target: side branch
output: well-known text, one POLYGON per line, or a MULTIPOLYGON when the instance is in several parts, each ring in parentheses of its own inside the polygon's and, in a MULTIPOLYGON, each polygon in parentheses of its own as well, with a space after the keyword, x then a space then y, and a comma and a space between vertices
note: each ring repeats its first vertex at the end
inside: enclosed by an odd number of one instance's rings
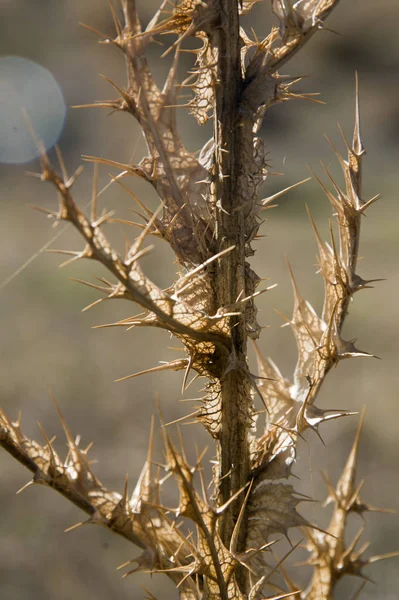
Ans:
POLYGON ((75 203, 70 193, 71 183, 62 179, 51 166, 46 155, 42 153, 42 180, 51 182, 57 188, 60 198, 60 209, 58 214, 54 213, 56 218, 71 222, 82 236, 86 243, 86 247, 81 253, 77 253, 77 258, 86 258, 96 260, 102 264, 120 281, 109 296, 130 299, 154 315, 153 325, 164 328, 188 342, 201 342, 218 348, 222 355, 229 352, 229 341, 218 326, 218 319, 214 319, 213 324, 204 314, 197 311, 190 311, 188 307, 173 296, 162 291, 143 274, 137 262, 138 256, 130 256, 124 262, 119 255, 110 245, 100 228, 103 223, 107 221, 107 217, 101 218, 94 222, 90 221, 82 212, 75 203))

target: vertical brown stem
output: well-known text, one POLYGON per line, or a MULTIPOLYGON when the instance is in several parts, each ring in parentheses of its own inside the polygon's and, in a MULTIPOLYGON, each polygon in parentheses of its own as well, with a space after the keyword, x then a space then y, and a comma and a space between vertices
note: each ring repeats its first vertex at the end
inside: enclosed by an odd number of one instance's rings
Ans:
MULTIPOLYGON (((240 56, 239 18, 237 0, 219 0, 220 25, 214 37, 218 52, 218 60, 214 126, 215 130, 215 151, 214 186, 217 209, 216 238, 218 252, 233 244, 236 248, 220 260, 215 271, 215 285, 218 307, 234 304, 240 296, 245 295, 245 251, 243 198, 239 197, 241 187, 239 180, 244 174, 242 155, 242 130, 240 126, 239 106, 242 83, 240 56)), ((219 502, 223 503, 247 483, 249 474, 248 418, 251 401, 249 383, 245 376, 247 341, 245 315, 230 317, 230 323, 233 348, 229 364, 223 365, 225 371, 221 373, 222 423, 219 445, 219 502)), ((221 536, 227 548, 243 501, 241 497, 226 511, 221 527, 221 536)))

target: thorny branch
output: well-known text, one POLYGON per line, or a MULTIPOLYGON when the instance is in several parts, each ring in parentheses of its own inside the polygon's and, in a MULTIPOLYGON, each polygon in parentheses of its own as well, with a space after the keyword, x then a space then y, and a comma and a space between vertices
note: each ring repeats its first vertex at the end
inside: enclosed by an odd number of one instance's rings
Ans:
POLYGON ((123 257, 110 244, 103 231, 104 223, 138 224, 113 218, 110 214, 97 215, 97 198, 95 182, 91 215, 86 217, 70 193, 76 176, 69 178, 59 153, 61 175, 53 168, 42 148, 40 178, 53 184, 58 192, 59 210, 49 212, 54 219, 72 223, 84 239, 85 249, 71 253, 72 260, 93 259, 105 267, 116 283, 101 278, 103 285, 91 285, 110 299, 123 298, 137 303, 145 312, 107 326, 154 326, 168 330, 184 343, 187 357, 149 370, 185 370, 184 386, 190 369, 207 379, 205 395, 194 414, 216 441, 217 462, 214 473, 214 500, 208 498, 199 457, 197 465, 189 465, 183 445, 177 450, 162 419, 165 460, 164 470, 174 475, 180 492, 177 509, 163 507, 161 467, 155 468, 152 456, 153 426, 147 460, 131 497, 126 486, 122 494, 107 490, 92 472, 86 451, 79 448, 60 414, 68 444, 68 455, 63 461, 44 432, 44 446, 25 437, 18 422, 0 413, 0 445, 34 474, 32 482, 53 487, 90 516, 88 522, 104 525, 143 549, 136 568, 165 573, 176 583, 181 600, 255 600, 271 590, 272 598, 331 599, 337 582, 346 574, 362 575, 362 567, 383 557, 364 558, 355 548, 361 532, 348 547, 343 537, 349 513, 362 513, 372 508, 360 500, 355 472, 360 426, 349 460, 335 489, 326 476, 333 516, 326 532, 307 522, 295 509, 304 498, 283 480, 290 478, 298 440, 309 427, 317 432, 321 423, 354 413, 319 409, 314 403, 329 370, 344 359, 368 355, 340 336, 353 294, 378 280, 365 280, 356 272, 362 214, 378 197, 365 202, 360 185, 364 151, 360 133, 360 120, 357 88, 355 126, 352 144, 345 140, 347 159, 333 147, 343 172, 345 187, 341 189, 325 168, 333 193, 315 176, 332 205, 335 219, 329 244, 323 241, 309 212, 319 251, 319 264, 325 287, 323 312, 320 317, 300 293, 291 270, 295 305, 290 322, 298 347, 298 359, 292 381, 285 378, 274 363, 257 352, 258 376, 251 374, 247 357, 247 340, 259 337, 255 300, 260 279, 248 263, 261 222, 260 213, 275 197, 259 202, 259 188, 268 175, 263 142, 257 135, 266 111, 275 104, 297 97, 291 89, 296 81, 279 75, 278 70, 318 31, 339 0, 271 0, 271 10, 280 23, 261 41, 250 38, 241 25, 241 16, 249 13, 257 0, 177 0, 168 16, 165 1, 146 29, 142 29, 134 0, 122 0, 123 24, 110 0, 116 33, 114 40, 96 31, 103 41, 119 48, 126 59, 127 81, 125 89, 110 81, 119 98, 94 105, 126 112, 138 121, 147 142, 148 154, 136 166, 93 157, 86 159, 119 168, 125 176, 141 177, 156 189, 162 205, 155 214, 132 194, 144 215, 142 231, 123 257), (302 592, 286 573, 283 560, 272 566, 264 559, 277 534, 286 535, 291 527, 304 527, 313 573, 309 586, 302 592), (181 273, 167 290, 161 290, 143 273, 138 260, 150 250, 143 245, 151 234, 165 239, 174 251, 181 273), (201 125, 213 117, 214 134, 197 157, 185 148, 175 122, 180 90, 189 87, 194 95, 187 107, 201 125), (146 48, 163 33, 178 36, 169 49, 174 59, 162 91, 155 84, 146 59, 146 48), (189 36, 200 42, 193 71, 182 84, 176 80, 180 53, 189 36), (255 393, 260 396, 267 411, 262 434, 258 435, 254 404, 255 393), (193 523, 196 531, 184 536, 177 525, 179 516, 193 523), (276 571, 284 574, 286 589, 280 589, 271 579, 276 571))

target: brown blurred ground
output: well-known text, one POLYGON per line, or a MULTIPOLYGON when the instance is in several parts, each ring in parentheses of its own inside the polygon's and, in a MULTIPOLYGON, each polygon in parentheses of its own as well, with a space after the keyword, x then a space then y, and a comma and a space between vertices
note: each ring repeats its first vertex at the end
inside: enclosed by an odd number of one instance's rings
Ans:
MULTIPOLYGON (((343 150, 337 127, 338 120, 350 137, 353 119, 354 71, 359 71, 364 142, 367 149, 364 192, 368 198, 380 192, 384 199, 369 210, 363 224, 360 273, 364 278, 387 277, 373 290, 357 294, 345 332, 347 339, 358 337, 358 347, 380 356, 384 360, 360 359, 341 364, 329 376, 318 402, 322 407, 358 410, 366 404, 367 416, 361 443, 358 477, 366 479, 361 497, 373 505, 398 509, 399 481, 397 364, 399 347, 397 174, 399 131, 399 37, 399 6, 396 0, 342 2, 326 25, 337 33, 320 32, 289 66, 289 75, 311 75, 298 86, 303 91, 321 91, 326 106, 297 101, 272 109, 262 129, 273 170, 284 173, 284 177, 271 177, 264 190, 265 196, 308 175, 307 164, 321 174, 320 158, 338 175, 335 158, 323 136, 324 132, 343 150)), ((112 380, 176 356, 168 346, 179 345, 163 333, 147 331, 93 330, 92 326, 134 314, 135 308, 124 303, 105 303, 85 314, 79 311, 96 296, 67 277, 89 278, 101 272, 84 263, 58 270, 59 257, 43 253, 1 291, 1 405, 12 418, 22 409, 24 431, 39 439, 38 420, 50 436, 57 433, 60 452, 66 447, 47 389, 52 389, 73 432, 95 443, 93 454, 99 461, 96 471, 107 486, 121 490, 127 472, 133 487, 145 457, 150 415, 154 413, 157 391, 170 421, 188 412, 190 405, 179 403, 181 374, 160 374, 116 384, 112 380)), ((143 585, 164 600, 177 596, 166 578, 138 575, 122 581, 115 567, 138 554, 138 550, 99 528, 82 528, 64 535, 63 530, 82 518, 78 511, 51 491, 32 487, 18 497, 14 492, 28 480, 28 473, 4 453, 0 453, 0 597, 9 600, 81 600, 91 597, 98 600, 143 598, 143 585)), ((90 0, 3 0, 0 4, 0 55, 13 54, 33 59, 49 69, 61 85, 68 106, 115 96, 98 74, 103 73, 124 86, 124 63, 113 48, 96 45, 96 37, 76 24, 80 20, 104 32, 112 32, 107 3, 90 0)), ((324 237, 328 235, 329 205, 314 181, 280 201, 280 208, 269 212, 253 263, 259 275, 280 286, 259 300, 261 324, 268 325, 259 342, 263 351, 273 357, 285 375, 290 376, 295 362, 295 348, 290 329, 280 329, 281 319, 272 309, 291 314, 292 296, 284 257, 289 257, 303 294, 320 310, 323 285, 314 268, 316 248, 304 207, 308 203, 324 237)), ((54 205, 54 191, 24 176, 25 169, 37 170, 37 164, 0 167, 0 284, 56 233, 43 216, 28 209, 27 204, 54 205)), ((126 115, 107 116, 104 111, 70 111, 60 144, 70 171, 78 167, 80 154, 100 155, 124 162, 141 158, 141 137, 137 127, 126 115)), ((302 448, 295 472, 301 479, 296 488, 321 500, 325 494, 318 471, 326 468, 334 482, 348 453, 356 425, 356 417, 322 429, 325 448, 313 434, 302 448)), ((367 515, 364 540, 370 540, 373 555, 399 549, 399 524, 397 515, 367 515)), ((398 558, 366 569, 377 585, 367 584, 362 598, 398 599, 398 558)), ((166 286, 174 276, 173 256, 162 244, 142 263, 157 283, 166 286)), ((200 131, 193 120, 181 115, 182 129, 190 149, 198 149, 210 134, 210 127, 200 131)), ((102 197, 101 205, 127 216, 131 200, 113 186, 102 197)), ((87 166, 75 190, 75 198, 85 205, 90 197, 92 167, 87 166)), ((271 19, 263 16, 269 3, 256 7, 250 20, 260 37, 268 31, 271 19)), ((52 245, 57 248, 81 248, 81 241, 69 230, 52 245)), ((130 181, 130 187, 155 208, 154 194, 137 181, 130 181)), ((305 515, 325 526, 327 511, 315 507, 302 509, 305 515)), ((349 599, 360 582, 347 580, 338 590, 336 598, 349 599)), ((210 443, 204 432, 191 427, 188 445, 210 443)), ((165 71, 156 46, 151 60, 160 82, 165 71)), ((153 1, 144 3, 143 20, 146 24, 156 6, 153 1)), ((292 575, 302 584, 308 571, 299 569, 292 575)), ((100 188, 109 181, 107 168, 101 171, 100 188)), ((197 390, 189 389, 186 398, 198 395, 197 390)), ((119 228, 115 227, 111 237, 118 240, 119 228)), ((362 523, 354 520, 352 535, 362 523)))

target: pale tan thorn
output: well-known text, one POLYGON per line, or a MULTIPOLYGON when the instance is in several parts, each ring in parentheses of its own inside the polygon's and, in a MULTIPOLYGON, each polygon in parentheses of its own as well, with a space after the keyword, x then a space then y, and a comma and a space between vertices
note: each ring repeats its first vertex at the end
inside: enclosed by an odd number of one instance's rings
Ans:
POLYGON ((136 562, 136 559, 131 559, 120 565, 116 567, 116 570, 120 570, 133 563, 136 562))
POLYGON ((367 564, 371 564, 378 561, 399 556, 399 551, 392 551, 394 552, 387 553, 380 555, 376 555, 371 557, 365 561, 367 564))
MULTIPOLYGON (((177 431, 179 439, 180 447, 181 451, 181 455, 185 464, 188 466, 188 460, 185 449, 184 444, 182 433, 180 428, 178 424, 177 426, 177 431)), ((192 470, 190 467, 190 471, 192 472, 192 470)))
POLYGON ((109 43, 115 43, 110 37, 105 34, 102 33, 96 29, 82 22, 78 22, 78 26, 79 25, 90 31, 94 33, 105 41, 109 43))
POLYGON ((89 451, 90 451, 94 444, 94 442, 90 442, 84 450, 82 450, 82 453, 86 455, 87 455, 89 451))
POLYGON ((62 154, 61 150, 58 144, 56 144, 55 147, 56 154, 60 168, 62 176, 63 181, 65 182, 69 179, 65 163, 62 154))
POLYGON ((75 441, 67 426, 66 422, 62 414, 58 404, 51 390, 49 390, 49 394, 58 414, 59 418, 65 434, 68 444, 70 448, 76 448, 75 441))
POLYGON ((47 153, 45 147, 43 143, 37 136, 30 120, 29 115, 26 108, 22 108, 21 112, 26 125, 33 140, 40 155, 42 166, 42 171, 41 179, 45 175, 45 171, 49 172, 48 171, 50 165, 48 159, 47 153))
POLYGON ((174 88, 176 88, 176 77, 178 65, 180 45, 178 44, 176 48, 173 60, 163 87, 162 92, 164 98, 170 97, 174 97, 174 88))
POLYGON ((326 250, 326 246, 321 237, 319 233, 315 222, 310 211, 308 204, 305 204, 306 208, 309 219, 316 238, 316 240, 319 246, 325 250, 326 250))
POLYGON ((320 93, 297 93, 289 91, 288 94, 291 100, 292 99, 300 99, 305 100, 322 105, 326 105, 326 102, 322 100, 318 99, 314 97, 320 95, 320 93))
MULTIPOLYGON (((330 146, 333 150, 340 164, 340 165, 344 172, 345 172, 348 167, 348 163, 341 155, 338 151, 336 147, 326 134, 324 136, 330 146)), ((349 151, 349 147, 344 137, 345 142, 349 151)))
MULTIPOLYGON (((142 321, 138 320, 136 322, 132 320, 134 318, 129 318, 129 323, 124 322, 127 320, 123 320, 118 322, 99 325, 92 326, 92 329, 99 329, 111 327, 127 327, 132 328, 128 325, 134 326, 136 324, 140 324, 141 322, 142 321)), ((137 318, 137 320, 140 316, 144 316, 147 314, 145 313, 139 313, 135 318, 137 318)))
POLYGON ((197 445, 196 450, 197 460, 195 468, 195 471, 198 472, 199 476, 201 489, 203 500, 209 506, 209 500, 206 487, 203 470, 202 465, 202 461, 209 447, 205 447, 201 454, 199 456, 197 445))
POLYGON ((122 39, 122 34, 123 32, 121 24, 116 14, 115 8, 114 8, 112 0, 108 0, 109 5, 111 12, 113 20, 117 34, 118 38, 122 39))
POLYGON ((365 408, 363 408, 360 415, 359 423, 353 444, 341 476, 337 484, 336 489, 341 502, 342 500, 342 495, 346 500, 350 494, 352 496, 352 489, 354 482, 356 470, 356 466, 360 436, 365 416, 365 408))
POLYGON ((192 22, 189 26, 178 38, 172 45, 168 47, 166 51, 161 55, 161 59, 167 56, 172 50, 176 49, 177 52, 179 48, 184 39, 192 35, 193 31, 195 31, 194 23, 192 22))
POLYGON ((360 502, 361 506, 364 506, 365 508, 364 510, 368 512, 374 512, 390 514, 396 514, 397 512, 395 509, 383 508, 376 507, 372 505, 366 504, 362 502, 360 502))
MULTIPOLYGON (((276 558, 278 561, 276 565, 273 568, 268 574, 268 579, 270 578, 272 574, 276 572, 280 567, 295 550, 301 545, 302 541, 303 540, 299 540, 295 545, 292 546, 280 560, 276 555, 276 558)), ((288 595, 292 594, 294 595, 302 592, 299 590, 295 590, 297 591, 289 591, 288 595)), ((284 596, 278 596, 282 598, 288 597, 287 596, 287 594, 282 595, 284 596)), ((273 550, 271 550, 272 555, 273 554, 273 550)))
MULTIPOLYGON (((288 574, 287 570, 285 569, 284 565, 280 560, 279 569, 283 577, 288 588, 293 592, 297 590, 298 590, 298 586, 294 582, 288 574)), ((271 552, 272 552, 273 555, 273 549, 271 552)), ((275 558, 278 560, 278 557, 275 558)))
POLYGON ((115 213, 115 211, 111 210, 107 211, 104 209, 101 214, 96 220, 91 223, 91 226, 94 228, 100 227, 102 224, 107 222, 112 218, 115 213))
POLYGON ((181 394, 183 395, 188 386, 187 383, 188 378, 192 364, 192 359, 191 354, 188 359, 187 365, 185 370, 182 385, 181 394))
POLYGON ((18 495, 19 494, 32 485, 34 485, 34 481, 32 480, 25 484, 19 489, 16 491, 16 495, 18 495))
POLYGON ((82 253, 79 252, 73 257, 65 261, 58 265, 58 268, 63 268, 73 263, 82 258, 83 258, 82 253))
POLYGON ((82 312, 86 312, 95 306, 99 305, 100 304, 109 299, 109 297, 102 297, 85 306, 81 311, 82 312))
POLYGON ((280 326, 282 328, 291 325, 292 321, 292 319, 287 317, 283 312, 276 308, 272 309, 286 322, 280 326))
POLYGON ((98 164, 94 163, 93 177, 92 190, 91 213, 91 220, 92 224, 96 221, 97 217, 97 210, 98 188, 98 164))
MULTIPOLYGON (((154 435, 154 424, 155 422, 154 415, 151 415, 150 429, 149 436, 148 447, 145 467, 147 468, 146 477, 147 496, 150 492, 150 488, 152 481, 152 473, 153 457, 154 435)), ((131 500, 135 499, 136 493, 136 489, 135 489, 132 496, 131 500)), ((139 501, 139 498, 136 499, 139 501)))
POLYGON ((53 249, 51 248, 44 250, 48 253, 52 253, 64 255, 74 256, 78 256, 82 253, 80 251, 76 251, 57 249, 53 249))
MULTIPOLYGON (((164 13, 168 12, 169 11, 165 11, 165 7, 170 3, 169 0, 163 0, 160 7, 159 8, 151 19, 146 28, 145 32, 150 32, 158 23, 160 16, 164 13)), ((176 6, 171 3, 174 7, 176 6)), ((171 14, 173 14, 171 10, 171 14)))
POLYGON ((135 254, 129 258, 124 261, 125 266, 130 266, 135 262, 144 256, 150 253, 154 250, 155 245, 151 245, 139 251, 135 254))
POLYGON ((186 49, 180 48, 180 52, 192 54, 196 54, 198 53, 198 49, 186 49))
MULTIPOLYGON (((247 487, 252 485, 252 481, 248 482, 243 486, 236 492, 222 505, 217 507, 214 511, 216 515, 221 515, 228 507, 247 487)), ((231 470, 224 476, 225 477, 226 477, 230 474, 231 470)))
POLYGON ((53 448, 50 441, 45 432, 42 426, 38 420, 37 424, 45 440, 47 446, 49 450, 51 457, 51 463, 54 463, 50 466, 55 466, 56 462, 56 456, 53 448))
POLYGON ((366 202, 360 207, 359 212, 363 214, 364 214, 365 210, 375 202, 380 199, 381 199, 381 194, 378 194, 366 202))
POLYGON ((299 432, 297 428, 287 427, 277 422, 275 422, 269 421, 268 425, 275 427, 285 432, 292 439, 290 440, 294 440, 294 438, 299 437, 304 441, 306 442, 306 440, 303 435, 299 432))
POLYGON ((140 376, 144 374, 152 373, 160 371, 173 370, 175 371, 184 369, 186 367, 188 359, 176 359, 176 360, 147 369, 118 379, 114 380, 114 382, 118 382, 133 378, 140 376))
POLYGON ((187 203, 184 203, 175 214, 171 220, 165 231, 165 233, 167 233, 172 229, 174 224, 177 220, 180 214, 185 208, 187 205, 187 203))
POLYGON ((241 505, 239 515, 233 530, 230 542, 229 550, 231 554, 236 554, 240 530, 244 516, 245 511, 250 494, 252 489, 254 479, 251 479, 244 500, 241 505))
POLYGON ((320 160, 320 163, 324 171, 328 177, 332 184, 339 198, 345 198, 345 194, 343 192, 336 183, 334 179, 331 174, 322 160, 320 160))
POLYGON ((186 108, 190 106, 191 104, 191 100, 190 102, 182 104, 176 104, 164 105, 164 108, 186 108))
MULTIPOLYGON (((145 228, 137 238, 133 244, 130 251, 133 254, 138 256, 141 247, 144 242, 146 237, 150 234, 151 227, 154 225, 158 218, 159 213, 160 213, 164 206, 163 201, 153 214, 149 220, 145 228)), ((134 255, 130 260, 137 260, 134 255)))
MULTIPOLYGON (((130 108, 132 104, 132 99, 126 91, 125 91, 121 88, 114 82, 110 79, 104 75, 100 73, 100 77, 109 83, 118 93, 128 106, 130 108)), ((114 104, 114 108, 116 108, 115 103, 114 104)))
POLYGON ((288 257, 286 257, 286 263, 289 271, 291 282, 293 289, 296 303, 299 305, 300 301, 304 301, 304 300, 300 292, 294 276, 292 268, 290 263, 288 257))
POLYGON ((108 293, 109 293, 109 289, 106 287, 95 284, 82 280, 78 278, 70 277, 69 279, 72 281, 82 284, 101 292, 108 293))
MULTIPOLYGON (((215 260, 228 253, 232 251, 235 247, 235 244, 222 251, 214 255, 205 261, 200 265, 185 275, 179 280, 179 284, 182 282, 189 280, 197 273, 205 268, 209 264, 215 260)), ((190 285, 190 281, 186 285, 179 289, 175 292, 175 296, 176 296, 186 289, 190 285)))
POLYGON ((126 473, 125 477, 124 492, 123 490, 122 500, 124 507, 128 505, 128 474, 126 473))
POLYGON ((94 325, 93 324, 92 329, 105 329, 108 327, 127 327, 126 331, 130 331, 134 327, 137 325, 142 325, 143 322, 139 319, 136 321, 132 321, 132 322, 129 328, 125 323, 118 323, 120 322, 114 323, 104 323, 104 325, 94 325))
POLYGON ((84 165, 80 165, 75 171, 72 175, 68 180, 64 182, 66 189, 70 189, 74 184, 79 176, 80 176, 84 169, 84 165))
POLYGON ((148 179, 144 173, 139 173, 130 165, 118 162, 119 161, 113 161, 109 159, 87 155, 82 155, 82 157, 85 161, 89 162, 102 164, 114 167, 121 169, 124 174, 134 174, 143 178, 148 181, 148 179))
POLYGON ((278 283, 276 283, 262 290, 260 290, 238 301, 237 304, 240 304, 245 303, 277 287, 278 287, 278 283))
MULTIPOLYGON (((353 257, 352 258, 352 262, 349 258, 349 264, 344 264, 342 257, 342 250, 340 256, 335 240, 333 225, 331 220, 329 217, 329 228, 330 232, 331 248, 333 253, 334 261, 334 267, 338 267, 338 273, 336 277, 336 281, 337 279, 343 287, 347 287, 342 279, 341 273, 341 269, 345 271, 345 272, 349 278, 354 274, 353 257)), ((341 230, 338 235, 341 239, 341 230)), ((341 240, 341 249, 344 243, 341 240)))
MULTIPOLYGON (((312 399, 312 391, 314 387, 314 382, 308 379, 309 388, 306 397, 302 403, 298 412, 296 416, 296 427, 299 435, 309 427, 314 431, 315 431, 323 445, 325 446, 324 440, 322 438, 317 428, 310 425, 306 419, 306 410, 312 399)), ((311 341, 314 343, 314 340, 311 341)))
POLYGON ((361 583, 360 587, 355 594, 351 600, 359 600, 360 596, 364 588, 368 582, 369 581, 365 580, 361 583))
POLYGON ((174 424, 183 422, 184 421, 200 413, 200 409, 196 410, 191 413, 182 417, 176 419, 172 421, 167 422, 166 424, 161 426, 163 427, 167 427, 174 424))
POLYGON ((351 148, 346 137, 340 124, 341 123, 337 123, 337 126, 340 132, 341 136, 343 140, 348 153, 349 155, 352 151, 351 148))
MULTIPOLYGON (((148 221, 144 224, 119 218, 113 218, 108 220, 111 223, 117 223, 133 227, 137 227, 142 230, 145 229, 146 225, 148 221)), ((151 233, 152 236, 163 238, 162 234, 156 229, 154 229, 151 233)))
POLYGON ((292 592, 284 593, 280 595, 267 598, 263 598, 262 600, 282 600, 289 597, 297 595, 302 593, 301 589, 296 591, 292 592))
MULTIPOLYGON (((364 532, 365 529, 363 525, 358 531, 350 543, 342 554, 341 559, 343 562, 347 558, 354 552, 355 548, 364 532)), ((361 556, 370 544, 369 542, 366 542, 363 547, 356 552, 357 557, 361 556)))
POLYGON ((140 200, 132 190, 131 190, 124 184, 118 179, 114 177, 110 174, 111 180, 114 181, 131 196, 136 203, 147 215, 149 219, 151 219, 153 215, 152 211, 149 210, 140 200))
POLYGON ((96 276, 95 279, 96 279, 102 283, 104 283, 108 288, 112 288, 113 286, 109 280, 108 280, 104 277, 100 277, 96 276))
MULTIPOLYGON (((300 303, 305 301, 299 290, 290 264, 287 257, 286 260, 289 271, 291 280, 294 292, 295 303, 302 316, 302 311, 300 308, 300 303)), ((304 321, 304 326, 315 348, 317 347, 317 344, 313 337, 309 328, 304 321)), ((294 326, 294 322, 291 318, 290 324, 294 326)))
POLYGON ((143 219, 144 223, 144 227, 142 228, 145 228, 148 222, 148 218, 143 215, 138 211, 135 210, 131 208, 128 208, 128 210, 142 219, 143 219))
POLYGON ((104 108, 115 109, 115 101, 95 101, 97 102, 78 105, 73 105, 69 108, 75 109, 96 108, 104 108))
POLYGON ((357 157, 361 156, 365 153, 365 149, 362 142, 360 132, 360 111, 359 92, 359 88, 358 73, 359 72, 355 71, 355 89, 356 87, 355 96, 355 122, 353 138, 352 145, 353 151, 357 157))
POLYGON ((309 169, 313 176, 324 192, 334 207, 336 204, 337 200, 333 195, 326 187, 317 175, 313 172, 311 168, 309 168, 309 169))
MULTIPOLYGON (((197 568, 198 568, 195 559, 191 564, 193 565, 191 569, 187 568, 189 567, 181 567, 182 571, 184 568, 187 572, 185 576, 183 576, 181 580, 177 583, 176 588, 179 589, 179 588, 188 578, 192 576, 192 574, 196 572, 197 568)), ((151 598, 148 600, 152 600, 151 598)))
POLYGON ((158 600, 158 598, 151 593, 146 587, 142 586, 141 586, 142 588, 148 596, 145 600, 158 600))
POLYGON ((87 520, 85 521, 79 522, 69 527, 64 530, 65 533, 72 531, 84 525, 87 525, 90 521, 91 520, 87 520))
POLYGON ((37 178, 38 179, 43 180, 43 175, 44 174, 30 171, 25 171, 25 175, 31 177, 37 178))

